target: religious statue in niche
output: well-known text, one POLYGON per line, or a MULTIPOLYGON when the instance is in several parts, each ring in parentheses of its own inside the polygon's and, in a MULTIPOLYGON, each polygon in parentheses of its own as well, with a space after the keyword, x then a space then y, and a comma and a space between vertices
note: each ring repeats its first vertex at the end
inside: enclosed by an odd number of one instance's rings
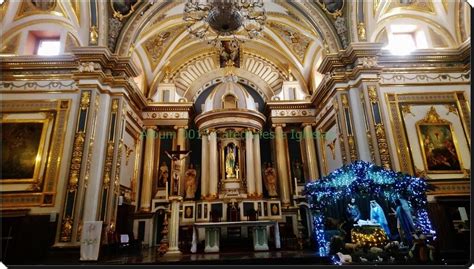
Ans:
POLYGON ((187 199, 192 199, 195 197, 195 193, 197 188, 197 179, 196 181, 197 172, 194 168, 193 164, 190 164, 188 169, 185 173, 185 188, 186 192, 185 197, 187 199))
POLYGON ((220 60, 220 64, 221 68, 227 67, 226 66, 227 62, 232 61, 233 65, 236 67, 240 67, 240 48, 239 44, 237 40, 224 40, 220 42, 218 49, 219 47, 220 60))
POLYGON ((238 161, 237 163, 238 158, 237 157, 238 153, 237 148, 234 143, 229 143, 225 148, 225 168, 226 178, 236 178, 238 170, 236 171, 236 167, 238 169, 238 161))
POLYGON ((303 169, 302 164, 299 160, 296 160, 293 164, 293 172, 294 176, 296 179, 297 183, 304 183, 303 173, 303 169))
POLYGON ((268 195, 271 197, 277 196, 276 184, 277 184, 276 172, 275 170, 270 163, 267 163, 264 172, 264 176, 265 174, 264 180, 265 186, 268 192, 268 195))
POLYGON ((165 187, 168 180, 169 174, 168 166, 167 166, 166 162, 163 162, 159 169, 158 183, 158 187, 165 187))

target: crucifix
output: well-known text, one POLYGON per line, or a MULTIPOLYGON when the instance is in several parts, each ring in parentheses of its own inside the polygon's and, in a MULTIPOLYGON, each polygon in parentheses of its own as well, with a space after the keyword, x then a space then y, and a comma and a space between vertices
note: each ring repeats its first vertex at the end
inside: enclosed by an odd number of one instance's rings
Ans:
POLYGON ((174 195, 179 195, 180 168, 181 168, 180 162, 188 156, 192 152, 189 150, 182 150, 180 149, 180 145, 177 145, 177 149, 173 151, 167 152, 169 151, 165 151, 166 154, 170 159, 172 163, 171 165, 172 167, 171 188, 170 192, 174 195), (181 155, 185 155, 183 156, 181 158, 181 155))

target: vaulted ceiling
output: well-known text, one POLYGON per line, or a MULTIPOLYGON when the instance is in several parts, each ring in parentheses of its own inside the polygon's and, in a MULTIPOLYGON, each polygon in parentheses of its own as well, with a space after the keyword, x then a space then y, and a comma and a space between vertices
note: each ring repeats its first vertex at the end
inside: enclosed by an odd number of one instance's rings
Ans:
MULTIPOLYGON (((388 25, 401 21, 408 21, 424 27, 430 36, 430 47, 445 48, 456 47, 468 38, 470 33, 469 7, 460 0, 453 1, 411 0, 405 6, 398 1, 366 0, 352 1, 316 0, 300 1, 264 0, 267 20, 262 37, 255 40, 247 40, 241 48, 239 75, 257 88, 273 92, 278 91, 283 80, 287 78, 289 69, 307 93, 314 89, 320 76, 316 69, 326 53, 336 53, 344 48, 351 42, 387 42, 386 31, 388 25), (361 22, 364 29, 364 37, 360 32, 361 22)), ((94 45, 107 47, 117 54, 131 56, 142 73, 137 81, 146 96, 151 96, 167 70, 182 93, 195 93, 213 81, 221 74, 217 49, 199 40, 194 39, 187 33, 183 17, 184 1, 133 0, 127 12, 118 12, 110 1, 51 0, 39 5, 33 0, 18 1, 6 0, 0 5, 1 35, 3 42, 0 53, 21 54, 22 32, 34 30, 55 30, 64 32, 65 52, 71 52, 72 47, 94 45), (99 37, 97 44, 90 44, 90 32, 93 25, 97 26, 99 37)))

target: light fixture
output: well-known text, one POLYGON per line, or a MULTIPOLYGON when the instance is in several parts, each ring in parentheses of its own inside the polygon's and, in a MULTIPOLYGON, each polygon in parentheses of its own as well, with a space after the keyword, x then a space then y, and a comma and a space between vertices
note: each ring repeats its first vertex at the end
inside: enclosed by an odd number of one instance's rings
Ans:
POLYGON ((244 30, 250 40, 259 37, 262 33, 265 24, 266 18, 263 0, 187 0, 185 4, 183 20, 187 22, 187 30, 193 36, 203 40, 207 40, 209 44, 216 46, 220 44, 221 37, 227 39, 231 36, 239 42, 244 42, 236 37, 236 34, 244 30))

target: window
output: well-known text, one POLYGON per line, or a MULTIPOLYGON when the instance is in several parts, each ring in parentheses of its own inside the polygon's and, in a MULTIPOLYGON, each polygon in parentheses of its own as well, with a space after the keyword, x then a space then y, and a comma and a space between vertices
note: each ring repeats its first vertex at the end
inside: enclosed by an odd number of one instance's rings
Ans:
POLYGON ((425 33, 421 30, 415 25, 391 25, 390 30, 389 39, 389 43, 384 49, 390 50, 392 54, 399 55, 407 55, 417 49, 423 49, 428 47, 425 33))
POLYGON ((39 39, 36 54, 42 56, 50 56, 59 55, 60 53, 60 43, 59 39, 39 39))

